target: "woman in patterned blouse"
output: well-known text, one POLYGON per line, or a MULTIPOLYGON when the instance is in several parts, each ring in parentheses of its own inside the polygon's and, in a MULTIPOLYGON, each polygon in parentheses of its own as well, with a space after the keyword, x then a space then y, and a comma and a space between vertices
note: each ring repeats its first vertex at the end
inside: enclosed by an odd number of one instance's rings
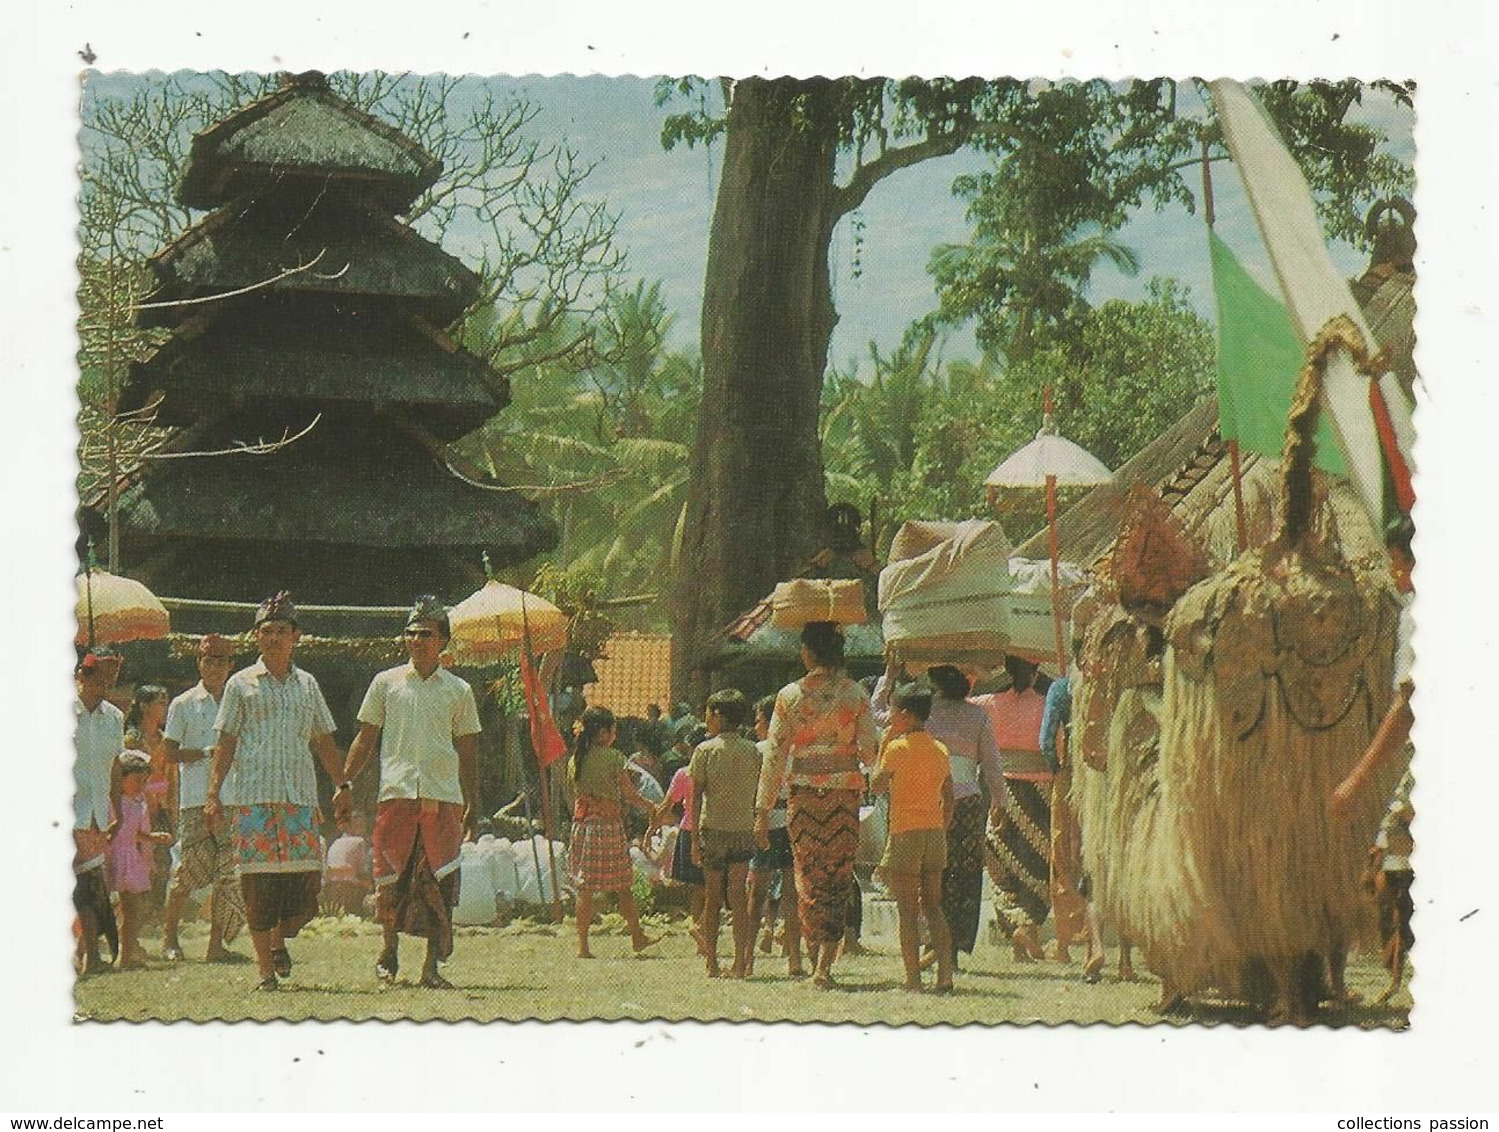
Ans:
POLYGON ((756 831, 762 847, 768 847, 768 820, 785 780, 789 785, 788 820, 803 936, 809 945, 816 986, 832 986, 832 966, 843 937, 854 881, 853 873, 859 834, 859 808, 864 786, 863 767, 874 763, 878 750, 878 739, 869 703, 862 689, 842 672, 844 638, 831 622, 815 622, 803 628, 801 658, 808 675, 782 689, 777 697, 768 737, 769 748, 758 789, 756 831))

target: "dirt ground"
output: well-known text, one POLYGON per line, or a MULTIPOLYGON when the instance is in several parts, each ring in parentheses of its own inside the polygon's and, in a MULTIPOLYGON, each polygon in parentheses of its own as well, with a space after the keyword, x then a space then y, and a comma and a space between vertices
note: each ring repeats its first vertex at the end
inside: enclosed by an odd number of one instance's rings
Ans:
MULTIPOLYGON (((375 924, 353 917, 319 919, 289 945, 296 969, 277 994, 253 993, 254 964, 206 965, 202 925, 184 924, 183 944, 189 958, 175 965, 154 959, 146 970, 111 973, 83 980, 76 987, 76 1020, 341 1019, 417 1020, 634 1019, 831 1022, 903 1025, 1097 1022, 1257 1024, 1262 1018, 1243 1006, 1205 1003, 1166 1017, 1154 1010, 1160 984, 1143 971, 1136 982, 1119 982, 1113 949, 1102 982, 1090 986, 1081 979, 1081 948, 1070 967, 1049 961, 1024 966, 982 932, 977 951, 962 964, 952 996, 904 992, 900 960, 894 939, 882 934, 867 940, 869 954, 842 957, 835 971, 841 986, 826 991, 787 977, 784 958, 758 955, 755 976, 748 981, 708 980, 682 921, 653 916, 650 930, 665 937, 643 957, 634 957, 617 915, 608 915, 594 933, 594 961, 575 959, 573 926, 517 921, 501 928, 458 928, 454 958, 442 969, 455 990, 427 990, 413 985, 420 968, 422 941, 404 940, 401 975, 394 986, 381 986, 372 973, 381 938, 375 924)), ((1335 1026, 1405 1028, 1412 999, 1403 989, 1389 1006, 1358 1005, 1324 1009, 1318 1021, 1335 1026)), ((1348 983, 1370 1003, 1383 987, 1386 976, 1372 956, 1353 956, 1348 983)), ((142 940, 151 956, 161 955, 160 938, 148 935, 142 940)), ((241 936, 234 946, 248 955, 249 941, 241 936)))

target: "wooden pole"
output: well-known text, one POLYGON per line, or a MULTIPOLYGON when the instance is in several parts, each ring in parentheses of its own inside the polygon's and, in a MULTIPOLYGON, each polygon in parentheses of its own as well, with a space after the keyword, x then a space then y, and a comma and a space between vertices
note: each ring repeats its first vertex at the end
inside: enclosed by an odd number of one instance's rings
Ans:
MULTIPOLYGON (((536 758, 542 798, 544 836, 547 841, 550 872, 553 887, 552 900, 554 922, 561 922, 563 918, 560 897, 560 886, 555 854, 554 825, 549 783, 549 768, 540 762, 540 753, 535 742, 534 715, 535 705, 531 704, 528 711, 528 721, 531 725, 533 754, 536 758)), ((521 598, 525 660, 533 675, 537 696, 547 696, 548 690, 541 678, 541 672, 532 653, 528 614, 523 590, 521 598)), ((540 884, 539 862, 538 864, 538 888, 540 884)))
POLYGON ((555 853, 551 800, 548 782, 550 772, 548 767, 541 766, 538 758, 538 768, 541 784, 544 834, 547 840, 551 879, 553 888, 552 901, 554 922, 561 922, 563 918, 560 897, 559 877, 555 853))
POLYGON ((1059 576, 1059 547, 1057 521, 1056 475, 1047 475, 1045 488, 1050 558, 1055 641, 1059 666, 1059 677, 1067 673, 1067 655, 1064 635, 1059 576))
POLYGON ((1237 440, 1230 439, 1226 442, 1231 464, 1232 485, 1235 507, 1237 546, 1238 552, 1242 555, 1248 548, 1247 521, 1242 486, 1241 457, 1237 440))
MULTIPOLYGON (((1241 456, 1237 438, 1226 438, 1226 444, 1230 459, 1232 485, 1235 508, 1237 549, 1241 555, 1248 549, 1247 522, 1243 494, 1241 456)), ((1204 216, 1207 227, 1211 232, 1215 219, 1214 202, 1207 140, 1205 133, 1201 138, 1201 165, 1204 205, 1204 216)))

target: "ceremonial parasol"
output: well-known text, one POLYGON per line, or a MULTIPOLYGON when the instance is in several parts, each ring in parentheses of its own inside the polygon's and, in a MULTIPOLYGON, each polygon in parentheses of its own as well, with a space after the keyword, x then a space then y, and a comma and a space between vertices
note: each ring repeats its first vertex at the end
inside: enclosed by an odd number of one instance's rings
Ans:
MULTIPOLYGON (((548 768, 558 755, 543 739, 538 723, 543 719, 564 754, 565 746, 555 732, 545 694, 551 665, 544 661, 538 673, 534 659, 543 653, 558 656, 568 643, 569 616, 544 598, 498 581, 493 577, 487 552, 483 560, 488 579, 481 589, 449 610, 450 650, 459 665, 515 657, 521 669, 542 795, 543 821, 551 869, 554 919, 561 921, 560 884, 555 856, 548 768)), ((521 791, 529 825, 531 815, 528 789, 521 791)), ((532 845, 540 891, 541 869, 533 838, 532 845)))
POLYGON ((450 609, 451 649, 458 663, 496 660, 518 654, 528 642, 532 653, 543 654, 564 648, 567 644, 569 617, 549 601, 490 577, 483 588, 450 609))
POLYGON ((1043 392, 1044 405, 1042 426, 1033 440, 998 465, 985 480, 993 504, 998 487, 1045 488, 1055 635, 1060 673, 1066 673, 1067 653, 1064 639, 1059 577, 1059 553, 1056 520, 1056 486, 1095 486, 1112 480, 1111 471, 1084 449, 1059 435, 1054 421, 1050 390, 1048 386, 1043 392))
POLYGON ((75 614, 77 624, 76 645, 92 647, 97 644, 115 644, 141 640, 156 640, 166 638, 170 632, 169 615, 159 599, 144 585, 132 579, 106 572, 94 566, 91 551, 84 571, 76 579, 77 595, 75 614))

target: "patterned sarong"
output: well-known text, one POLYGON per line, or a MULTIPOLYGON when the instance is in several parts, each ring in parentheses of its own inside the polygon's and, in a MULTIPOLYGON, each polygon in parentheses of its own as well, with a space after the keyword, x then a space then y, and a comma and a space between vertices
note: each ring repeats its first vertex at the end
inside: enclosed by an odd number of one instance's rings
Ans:
POLYGON ((290 803, 260 803, 230 808, 240 874, 269 873, 322 872, 322 850, 316 824, 316 808, 290 803))
POLYGON ((119 958, 119 934, 106 880, 104 867, 100 865, 75 873, 75 884, 73 894, 73 902, 82 926, 84 914, 91 914, 96 935, 105 935, 113 957, 119 958))
POLYGON ((463 836, 463 805, 410 799, 389 799, 378 804, 373 832, 376 921, 396 927, 400 932, 434 941, 439 955, 445 957, 452 951, 452 911, 459 899, 460 856, 463 836))
POLYGON ((573 822, 569 855, 574 884, 578 891, 618 891, 631 888, 633 880, 633 866, 629 853, 622 819, 617 816, 592 816, 573 822))
POLYGON ((999 892, 997 915, 999 925, 1006 935, 1028 925, 1039 926, 1047 920, 1050 904, 1050 809, 1049 802, 1050 784, 1007 778, 1005 797, 998 826, 989 831, 990 848, 996 855, 999 866, 996 882, 999 892))
POLYGON ((1051 795, 1051 835, 1050 880, 1051 902, 1058 944, 1065 947, 1075 939, 1087 936, 1086 902, 1083 894, 1081 844, 1079 824, 1070 797, 1072 778, 1071 772, 1065 769, 1054 776, 1051 795))
POLYGON ((858 847, 860 791, 849 789, 823 789, 793 785, 789 796, 788 819, 803 938, 813 943, 834 942, 842 940, 854 896, 854 864, 858 847))
POLYGON ((951 931, 955 950, 972 954, 977 936, 982 898, 984 838, 987 805, 983 795, 973 795, 957 800, 953 820, 947 831, 947 865, 942 878, 942 909, 951 931))
POLYGON ((108 835, 99 829, 91 827, 84 829, 75 829, 73 834, 75 847, 73 869, 76 875, 81 875, 96 868, 103 869, 110 842, 108 835))
POLYGON ((172 873, 171 892, 180 890, 190 893, 212 886, 211 914, 214 928, 220 939, 232 939, 245 921, 245 910, 237 872, 238 854, 227 834, 217 836, 210 830, 202 807, 190 807, 180 811, 180 859, 172 873))

